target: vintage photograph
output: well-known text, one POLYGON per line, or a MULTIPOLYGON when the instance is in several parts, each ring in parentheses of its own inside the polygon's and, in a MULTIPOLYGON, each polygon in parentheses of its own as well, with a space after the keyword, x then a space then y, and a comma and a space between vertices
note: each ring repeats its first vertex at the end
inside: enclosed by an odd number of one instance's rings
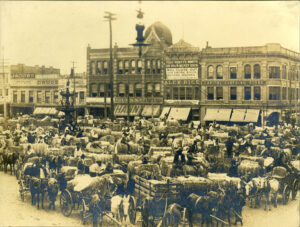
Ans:
POLYGON ((135 227, 296 227, 300 227, 300 113, 300 36, 299 21, 300 3, 296 1, 0 1, 0 227, 16 226, 39 227, 135 227))

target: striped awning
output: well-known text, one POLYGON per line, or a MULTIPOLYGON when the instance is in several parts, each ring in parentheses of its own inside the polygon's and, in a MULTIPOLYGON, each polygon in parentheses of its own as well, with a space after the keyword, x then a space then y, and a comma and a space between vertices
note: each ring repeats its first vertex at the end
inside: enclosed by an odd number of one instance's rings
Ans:
POLYGON ((160 107, 159 105, 155 105, 151 106, 152 105, 146 105, 143 110, 142 112, 142 116, 148 117, 152 116, 152 106, 153 108, 153 116, 156 117, 159 115, 160 107))
MULTIPOLYGON (((127 116, 128 114, 128 106, 126 105, 117 105, 115 108, 114 112, 115 116, 127 116)), ((129 115, 132 116, 136 116, 140 114, 142 110, 142 106, 140 105, 130 105, 129 111, 129 115)))

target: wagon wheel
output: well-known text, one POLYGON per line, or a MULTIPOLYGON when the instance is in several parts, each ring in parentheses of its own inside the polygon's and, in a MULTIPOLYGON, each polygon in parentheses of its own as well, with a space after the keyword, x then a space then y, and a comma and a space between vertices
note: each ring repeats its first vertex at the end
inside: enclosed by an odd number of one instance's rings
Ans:
POLYGON ((71 194, 68 190, 63 190, 65 191, 62 191, 60 198, 60 207, 63 214, 63 215, 67 217, 71 215, 73 208, 73 203, 72 199, 71 194))
POLYGON ((25 188, 24 190, 24 185, 23 180, 20 180, 19 183, 19 188, 20 196, 22 200, 23 203, 24 201, 24 195, 25 191, 24 193, 25 188))
POLYGON ((80 215, 82 222, 83 226, 84 225, 86 224, 87 212, 87 207, 84 199, 81 199, 80 205, 79 210, 80 208, 80 215))
POLYGON ((283 192, 283 204, 287 204, 289 200, 290 194, 290 187, 287 185, 285 185, 283 192))
POLYGON ((167 213, 163 218, 162 222, 163 226, 171 226, 171 214, 169 213, 167 213))
POLYGON ((294 200, 296 198, 299 186, 299 184, 297 180, 298 179, 295 179, 292 185, 292 200, 294 200))
POLYGON ((136 219, 136 199, 132 196, 131 195, 129 201, 128 214, 131 224, 135 225, 136 219))

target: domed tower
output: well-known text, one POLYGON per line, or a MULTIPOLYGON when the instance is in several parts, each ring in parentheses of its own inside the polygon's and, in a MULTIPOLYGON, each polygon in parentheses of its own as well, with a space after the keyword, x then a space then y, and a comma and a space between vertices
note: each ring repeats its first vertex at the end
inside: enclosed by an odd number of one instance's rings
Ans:
POLYGON ((145 36, 146 43, 149 43, 162 42, 168 46, 172 45, 172 34, 169 28, 160 22, 155 22, 146 29, 145 36))

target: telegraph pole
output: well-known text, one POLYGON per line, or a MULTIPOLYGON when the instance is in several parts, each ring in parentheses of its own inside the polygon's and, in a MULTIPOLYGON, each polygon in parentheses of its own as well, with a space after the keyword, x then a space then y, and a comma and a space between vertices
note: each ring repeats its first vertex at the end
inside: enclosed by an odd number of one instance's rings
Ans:
POLYGON ((110 78, 111 96, 111 110, 110 115, 112 122, 114 119, 114 94, 113 77, 113 64, 112 47, 112 21, 117 19, 115 17, 116 14, 111 13, 106 11, 105 14, 104 18, 107 20, 104 20, 109 22, 110 41, 110 53, 109 70, 110 78))
POLYGON ((73 61, 71 62, 72 64, 71 77, 73 77, 73 86, 74 84, 73 93, 74 91, 73 96, 74 104, 73 106, 75 110, 74 113, 75 124, 77 122, 77 118, 76 103, 76 90, 75 75, 75 63, 77 62, 73 61))

